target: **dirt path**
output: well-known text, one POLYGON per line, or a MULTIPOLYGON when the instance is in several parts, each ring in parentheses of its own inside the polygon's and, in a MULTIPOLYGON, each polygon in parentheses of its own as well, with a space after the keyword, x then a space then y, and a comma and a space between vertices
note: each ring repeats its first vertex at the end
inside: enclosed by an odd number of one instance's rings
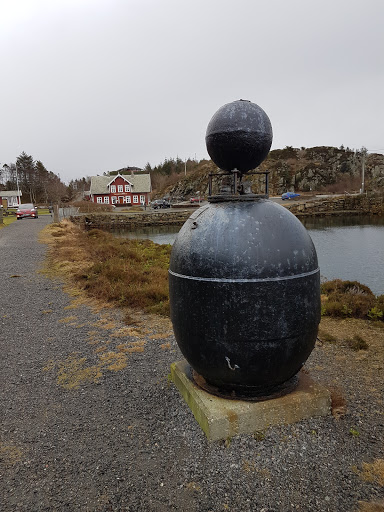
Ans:
MULTIPOLYGON (((383 373, 384 330, 371 325, 367 338, 370 348, 362 353, 354 353, 347 346, 326 344, 316 348, 307 365, 314 377, 340 386, 349 403, 347 414, 337 421, 332 417, 307 421, 217 443, 208 443, 191 414, 168 379, 170 363, 181 358, 167 324, 159 321, 157 325, 142 323, 139 329, 126 328, 119 320, 119 313, 113 309, 97 311, 64 293, 61 285, 37 273, 47 248, 38 241, 38 233, 52 218, 15 222, 0 232, 0 511, 172 511, 280 511, 357 511, 359 500, 374 501, 384 497, 376 461, 384 458, 383 373), (364 462, 371 464, 371 478, 364 473, 364 462)), ((347 322, 342 329, 366 332, 364 322, 347 322)), ((329 320, 323 328, 330 332, 342 327, 329 320)))

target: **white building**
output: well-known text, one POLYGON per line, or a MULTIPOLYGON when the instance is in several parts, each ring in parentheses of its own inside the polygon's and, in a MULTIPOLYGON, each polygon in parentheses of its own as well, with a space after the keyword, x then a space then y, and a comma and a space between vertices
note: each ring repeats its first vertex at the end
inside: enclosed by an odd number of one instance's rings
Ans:
POLYGON ((0 204, 5 208, 13 207, 14 206, 21 204, 21 200, 22 192, 20 191, 0 191, 0 204))

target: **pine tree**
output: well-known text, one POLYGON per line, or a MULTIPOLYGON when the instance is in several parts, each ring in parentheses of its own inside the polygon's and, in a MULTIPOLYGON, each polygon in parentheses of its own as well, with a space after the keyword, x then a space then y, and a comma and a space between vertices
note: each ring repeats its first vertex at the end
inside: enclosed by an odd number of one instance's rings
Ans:
POLYGON ((24 194, 29 194, 30 198, 30 202, 36 202, 36 192, 35 187, 36 183, 35 176, 35 164, 32 156, 27 154, 23 151, 18 157, 16 162, 18 179, 20 188, 24 194))

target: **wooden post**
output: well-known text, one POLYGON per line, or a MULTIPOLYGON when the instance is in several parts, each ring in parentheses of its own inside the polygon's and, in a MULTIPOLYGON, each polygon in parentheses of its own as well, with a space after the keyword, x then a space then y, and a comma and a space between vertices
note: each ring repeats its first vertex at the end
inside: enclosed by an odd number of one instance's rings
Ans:
POLYGON ((0 225, 4 224, 3 223, 3 208, 0 208, 0 225))
POLYGON ((58 204, 54 204, 53 209, 53 222, 55 223, 59 223, 59 208, 58 204))

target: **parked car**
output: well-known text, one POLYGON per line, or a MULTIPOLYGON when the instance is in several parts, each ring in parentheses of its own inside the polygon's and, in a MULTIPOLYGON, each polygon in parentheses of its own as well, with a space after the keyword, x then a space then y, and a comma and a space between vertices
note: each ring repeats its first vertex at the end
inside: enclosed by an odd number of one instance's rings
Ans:
POLYGON ((152 202, 151 205, 153 209, 166 208, 170 208, 171 206, 170 202, 167 201, 163 199, 157 199, 152 202))
POLYGON ((25 204, 20 204, 16 212, 17 221, 25 217, 38 218, 38 212, 36 207, 31 203, 27 203, 25 204))
POLYGON ((201 198, 199 197, 191 197, 190 199, 190 203, 199 203, 201 202, 201 198))
POLYGON ((287 192, 282 194, 282 200, 286 200, 293 199, 300 196, 301 195, 293 192, 287 192))

